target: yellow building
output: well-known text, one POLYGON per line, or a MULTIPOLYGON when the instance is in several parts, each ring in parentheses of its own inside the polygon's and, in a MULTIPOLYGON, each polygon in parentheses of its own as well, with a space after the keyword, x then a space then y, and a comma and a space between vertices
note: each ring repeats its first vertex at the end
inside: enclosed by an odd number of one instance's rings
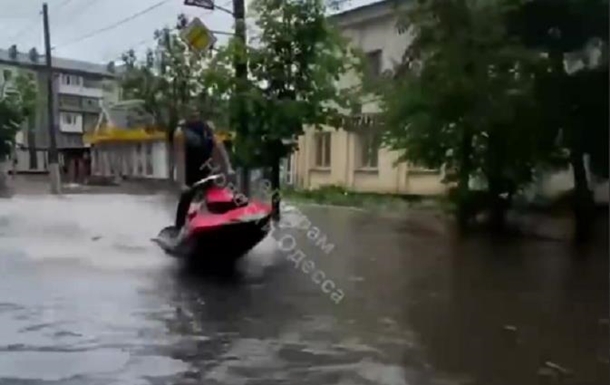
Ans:
MULTIPOLYGON (((408 194, 442 194, 446 189, 442 182, 442 171, 417 168, 404 163, 395 163, 399 154, 380 147, 380 126, 378 122, 379 104, 373 95, 362 100, 361 109, 354 116, 354 120, 349 123, 350 128, 344 127, 337 129, 327 127, 321 132, 311 128, 297 141, 299 150, 290 157, 288 174, 295 185, 300 188, 311 189, 326 185, 338 185, 353 191, 408 194)), ((350 42, 364 52, 368 61, 369 76, 380 76, 384 71, 391 70, 394 62, 398 62, 406 46, 406 37, 396 31, 396 14, 393 1, 385 0, 331 16, 330 20, 350 42)), ((339 87, 354 87, 360 85, 357 76, 349 75, 340 80, 339 87)))
POLYGON ((168 175, 168 151, 165 131, 155 126, 153 117, 144 110, 142 101, 134 100, 121 102, 108 106, 103 106, 98 122, 93 132, 85 134, 84 138, 85 142, 91 145, 91 172, 93 176, 121 178, 130 178, 134 177, 154 179, 166 179, 168 175))
MULTIPOLYGON (((111 177, 116 179, 127 178, 162 179, 176 179, 180 171, 180 161, 174 170, 170 170, 170 151, 175 151, 168 144, 167 135, 165 130, 155 125, 154 119, 144 108, 143 102, 139 100, 130 100, 103 107, 95 131, 86 134, 84 138, 86 142, 91 145, 91 175, 102 177, 111 177)), ((216 140, 226 143, 232 140, 234 134, 219 130, 216 134, 216 140)), ((176 159, 181 159, 178 151, 176 159)), ((179 128, 176 133, 180 136, 179 128)))

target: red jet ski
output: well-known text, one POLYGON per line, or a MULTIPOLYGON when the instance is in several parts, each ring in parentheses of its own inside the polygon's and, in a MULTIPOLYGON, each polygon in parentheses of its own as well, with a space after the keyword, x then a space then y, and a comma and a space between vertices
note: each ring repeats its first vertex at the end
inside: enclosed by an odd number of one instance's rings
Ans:
POLYGON ((190 206, 185 226, 181 229, 171 226, 164 228, 154 241, 162 247, 168 254, 201 260, 231 263, 244 255, 259 243, 269 233, 269 223, 272 209, 270 205, 253 200, 241 202, 230 189, 217 186, 213 183, 221 176, 216 175, 204 179, 194 184, 192 188, 199 190, 199 195, 190 206))

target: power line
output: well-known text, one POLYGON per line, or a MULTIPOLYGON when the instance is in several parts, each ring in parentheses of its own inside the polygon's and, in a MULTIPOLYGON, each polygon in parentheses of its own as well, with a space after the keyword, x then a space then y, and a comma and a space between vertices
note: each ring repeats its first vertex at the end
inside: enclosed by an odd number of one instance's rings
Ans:
POLYGON ((58 9, 62 8, 64 6, 74 0, 65 0, 56 8, 58 9))
POLYGON ((128 17, 112 24, 108 26, 97 30, 62 45, 53 47, 52 49, 56 49, 60 47, 63 47, 77 43, 87 39, 101 33, 106 32, 130 21, 151 11, 157 8, 170 1, 171 0, 163 0, 151 6, 128 17))
POLYGON ((21 40, 23 37, 28 35, 33 31, 38 30, 33 28, 36 25, 40 25, 38 24, 42 21, 38 18, 40 17, 42 12, 40 10, 37 15, 37 19, 32 22, 27 24, 26 26, 27 27, 20 30, 9 38, 9 42, 11 42, 17 39, 21 40))
MULTIPOLYGON (((140 41, 132 45, 128 48, 124 50, 122 50, 120 54, 117 55, 113 58, 117 59, 121 58, 121 55, 126 52, 130 50, 138 47, 144 44, 149 42, 156 41, 156 38, 152 37, 154 38, 147 38, 140 41)), ((235 33, 224 31, 210 30, 212 33, 220 35, 232 35, 235 33)), ((179 28, 175 27, 167 29, 169 32, 173 32, 178 30, 179 28)))
MULTIPOLYGON (((87 9, 91 6, 99 1, 100 0, 90 0, 89 2, 84 4, 85 5, 79 8, 81 9, 76 9, 76 11, 72 13, 72 17, 74 17, 80 13, 87 9)), ((66 2, 72 1, 70 0, 66 0, 66 2)))
POLYGON ((111 60, 121 59, 123 54, 129 51, 139 47, 146 43, 151 42, 156 40, 154 37, 152 38, 147 38, 140 41, 121 51, 121 53, 110 56, 105 56, 111 60))
POLYGON ((100 0, 92 0, 86 5, 84 6, 86 7, 81 8, 80 11, 81 12, 87 9, 92 5, 98 2, 100 0))

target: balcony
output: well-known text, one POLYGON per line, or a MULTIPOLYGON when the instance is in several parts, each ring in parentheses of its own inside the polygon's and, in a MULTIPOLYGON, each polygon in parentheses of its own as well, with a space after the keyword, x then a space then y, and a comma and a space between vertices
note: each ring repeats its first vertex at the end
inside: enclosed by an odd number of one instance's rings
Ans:
POLYGON ((83 97, 74 95, 60 94, 58 100, 58 106, 61 111, 80 112, 90 113, 97 114, 101 111, 100 100, 102 99, 83 97))
POLYGON ((85 86, 73 85, 59 84, 58 90, 60 94, 64 94, 75 95, 85 97, 97 98, 101 98, 104 96, 104 92, 102 88, 97 88, 85 86))

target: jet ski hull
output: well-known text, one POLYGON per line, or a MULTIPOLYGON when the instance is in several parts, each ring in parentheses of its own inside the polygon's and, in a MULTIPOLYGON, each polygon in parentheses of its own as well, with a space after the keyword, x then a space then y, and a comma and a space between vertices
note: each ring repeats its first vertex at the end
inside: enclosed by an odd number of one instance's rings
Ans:
POLYGON ((230 262, 234 261, 246 254, 265 238, 268 232, 268 225, 270 218, 270 214, 259 219, 234 222, 224 225, 213 230, 201 231, 194 231, 189 237, 192 241, 192 250, 191 255, 197 258, 207 258, 220 259, 230 262))
POLYGON ((217 264, 232 263, 244 255, 264 239, 269 231, 269 223, 271 216, 271 206, 257 201, 239 201, 228 189, 215 186, 206 186, 214 177, 209 177, 197 183, 191 188, 203 188, 205 192, 203 199, 192 203, 186 218, 186 225, 180 230, 172 226, 164 228, 154 240, 159 246, 169 254, 202 262, 211 262, 217 264))
POLYGON ((179 230, 172 226, 164 228, 154 241, 168 254, 175 256, 203 262, 224 263, 232 263, 246 254, 267 236, 269 231, 268 227, 271 215, 266 214, 254 219, 235 221, 213 227, 197 227, 188 229, 181 235, 179 230))

